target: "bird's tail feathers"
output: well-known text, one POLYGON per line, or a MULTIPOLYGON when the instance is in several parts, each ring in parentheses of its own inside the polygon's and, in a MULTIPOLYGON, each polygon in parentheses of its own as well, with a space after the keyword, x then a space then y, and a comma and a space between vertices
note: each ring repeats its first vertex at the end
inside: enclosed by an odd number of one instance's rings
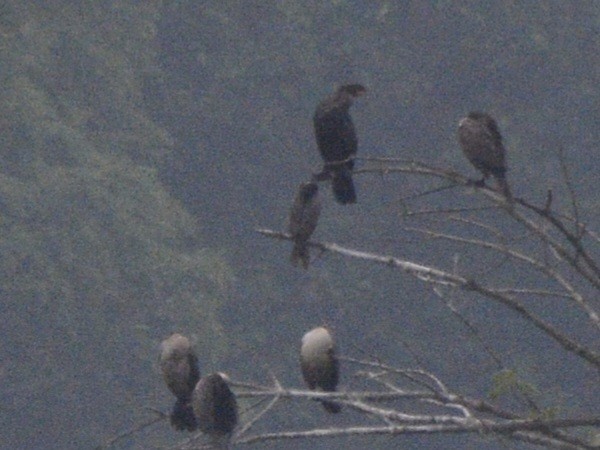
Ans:
POLYGON ((295 241, 290 259, 291 263, 295 266, 298 266, 301 262, 301 264, 304 269, 308 269, 310 260, 309 248, 304 241, 295 241))
POLYGON ((196 418, 191 405, 188 401, 184 401, 178 399, 173 408, 170 418, 170 423, 176 430, 181 431, 186 430, 191 432, 196 430, 198 426, 196 418))
POLYGON ((325 400, 321 400, 323 406, 325 410, 329 413, 335 414, 340 413, 342 408, 341 405, 335 402, 325 400))
POLYGON ((502 194, 506 199, 507 201, 512 202, 513 200, 512 192, 511 191, 505 175, 503 172, 502 174, 496 175, 495 176, 498 186, 499 189, 502 194))
POLYGON ((347 204, 356 203, 357 199, 351 170, 344 168, 344 169, 335 171, 333 174, 332 185, 334 196, 337 202, 341 204, 347 204))
POLYGON ((211 448, 218 450, 230 450, 232 447, 231 438, 231 434, 215 434, 210 437, 211 444, 211 448))

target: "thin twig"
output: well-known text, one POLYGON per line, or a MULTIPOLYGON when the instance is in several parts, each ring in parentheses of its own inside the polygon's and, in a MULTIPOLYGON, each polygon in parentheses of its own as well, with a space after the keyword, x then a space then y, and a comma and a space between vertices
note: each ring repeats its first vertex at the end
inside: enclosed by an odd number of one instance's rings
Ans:
POLYGON ((169 418, 169 415, 162 412, 153 408, 146 408, 158 415, 155 417, 139 424, 126 431, 119 434, 107 440, 102 444, 95 448, 95 450, 101 450, 106 449, 111 447, 118 442, 118 441, 131 436, 156 423, 164 420, 169 418))

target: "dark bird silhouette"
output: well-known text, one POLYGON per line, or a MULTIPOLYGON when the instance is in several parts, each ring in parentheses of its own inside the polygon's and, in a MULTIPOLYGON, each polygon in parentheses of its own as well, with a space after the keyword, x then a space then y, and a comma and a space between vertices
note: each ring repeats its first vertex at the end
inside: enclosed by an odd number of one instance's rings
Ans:
POLYGON ((366 88, 358 83, 339 87, 335 93, 319 103, 313 117, 313 121, 318 148, 325 163, 323 170, 317 177, 318 181, 331 178, 334 196, 340 204, 356 203, 356 194, 352 176, 354 161, 350 158, 357 154, 358 142, 355 130, 349 111, 354 98, 366 93, 366 88))
POLYGON ((318 194, 318 185, 313 182, 307 182, 301 184, 291 209, 289 220, 289 232, 292 236, 294 244, 290 260, 295 267, 300 261, 305 269, 308 268, 310 260, 309 248, 307 242, 316 228, 321 210, 321 203, 318 194))
POLYGON ((193 408, 198 421, 199 430, 211 437, 216 448, 227 448, 229 440, 238 420, 238 410, 235 396, 227 384, 227 377, 223 374, 215 373, 208 376, 201 378, 194 389, 193 398, 193 408))
POLYGON ((173 334, 161 343, 159 364, 165 382, 171 392, 175 395, 177 399, 170 417, 171 424, 175 429, 193 431, 197 428, 197 422, 191 405, 192 393, 200 377, 197 358, 193 351, 190 341, 185 337, 179 334, 173 334))
MULTIPOLYGON (((300 356, 301 368, 304 379, 310 390, 320 390, 326 392, 335 392, 339 379, 339 363, 336 354, 335 344, 331 335, 327 329, 323 327, 318 327, 309 331, 303 336, 300 356)), ((339 413, 342 407, 337 403, 330 401, 323 400, 322 403, 326 411, 330 413, 339 413)))
POLYGON ((496 179, 499 189, 508 200, 512 200, 512 195, 506 179, 505 149, 502 142, 502 138, 495 120, 488 114, 481 112, 471 112, 459 122, 458 131, 458 139, 464 153, 473 166, 483 173, 483 179, 478 182, 478 185, 484 185, 487 178, 491 175, 496 179))

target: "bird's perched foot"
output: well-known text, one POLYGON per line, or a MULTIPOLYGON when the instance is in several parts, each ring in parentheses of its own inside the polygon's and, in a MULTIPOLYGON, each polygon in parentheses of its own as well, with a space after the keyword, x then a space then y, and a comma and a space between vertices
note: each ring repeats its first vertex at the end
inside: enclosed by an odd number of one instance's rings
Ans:
POLYGON ((469 179, 467 183, 467 186, 472 186, 480 188, 486 187, 485 178, 483 178, 478 180, 469 179))

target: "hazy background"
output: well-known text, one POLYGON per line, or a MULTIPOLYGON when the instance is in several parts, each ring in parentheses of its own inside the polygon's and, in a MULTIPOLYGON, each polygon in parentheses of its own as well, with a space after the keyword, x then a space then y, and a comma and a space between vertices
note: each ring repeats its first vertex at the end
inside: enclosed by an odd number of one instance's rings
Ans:
MULTIPOLYGON (((289 1, 3 1, 0 7, 0 405, 1 448, 89 448, 153 415, 143 408, 171 409, 173 399, 163 383, 156 364, 159 342, 175 330, 194 340, 204 374, 223 369, 236 379, 267 383, 270 370, 287 386, 302 387, 297 354, 301 335, 324 321, 334 328, 342 354, 360 357, 375 356, 402 367, 422 367, 437 372, 454 390, 485 397, 496 369, 442 303, 420 282, 388 269, 325 254, 306 272, 288 265, 290 243, 266 239, 255 232, 256 227, 284 229, 297 185, 320 167, 311 120, 316 103, 342 83, 361 82, 370 90, 351 110, 360 139, 359 156, 418 158, 477 177, 462 155, 455 140, 456 122, 470 110, 483 109, 497 118, 508 149, 509 179, 516 194, 542 204, 547 189, 554 189, 556 208, 567 205, 558 156, 562 148, 580 200, 582 219, 598 230, 598 141, 600 137, 600 3, 592 1, 289 1)), ((409 226, 437 226, 435 221, 405 219, 402 198, 438 185, 415 175, 357 175, 358 204, 344 207, 333 202, 328 185, 322 191, 324 209, 315 238, 451 269, 454 256, 477 277, 521 282, 518 270, 502 260, 491 266, 451 244, 441 248, 404 229, 409 226)), ((588 372, 504 308, 458 293, 464 312, 483 329, 505 363, 538 388, 541 404, 583 414, 598 409, 598 387, 584 383, 588 372)), ((265 444, 256 448, 440 448, 502 448, 497 441, 475 436, 404 436, 265 444)), ((331 418, 309 401, 280 406, 256 431, 362 423, 352 412, 331 418)), ((150 448, 172 445, 184 437, 164 422, 121 443, 123 448, 150 448)), ((478 201, 462 188, 425 198, 409 207, 442 207, 478 201)), ((566 319, 560 326, 587 340, 589 330, 566 319)), ((341 385, 349 389, 354 383, 348 366, 341 385)), ((558 302, 539 306, 540 313, 561 307, 558 302)))

